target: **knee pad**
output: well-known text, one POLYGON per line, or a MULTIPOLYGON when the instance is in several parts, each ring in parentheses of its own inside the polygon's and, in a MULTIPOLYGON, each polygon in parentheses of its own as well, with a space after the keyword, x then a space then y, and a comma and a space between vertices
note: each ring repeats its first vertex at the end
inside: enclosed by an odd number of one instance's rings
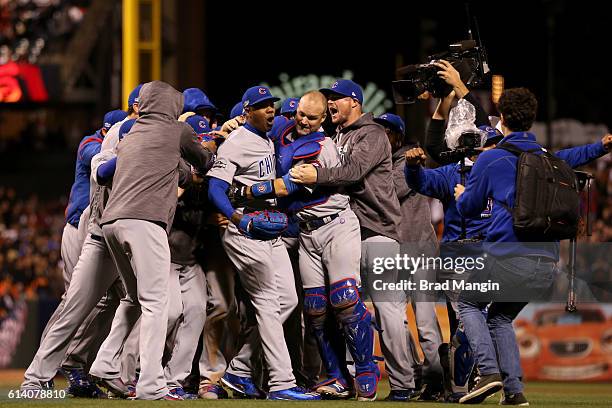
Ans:
POLYGON ((327 312, 328 298, 324 287, 318 287, 314 288, 304 289, 304 300, 303 309, 307 316, 314 318, 320 316, 324 316, 327 312))
POLYGON ((331 284, 330 289, 330 301, 332 306, 336 309, 345 309, 357 303, 360 299, 358 286, 355 279, 349 278, 331 284))

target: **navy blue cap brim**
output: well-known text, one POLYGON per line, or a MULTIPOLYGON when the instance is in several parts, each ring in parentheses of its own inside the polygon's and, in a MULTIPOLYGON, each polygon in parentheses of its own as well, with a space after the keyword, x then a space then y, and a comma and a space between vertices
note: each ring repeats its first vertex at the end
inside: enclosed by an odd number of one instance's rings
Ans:
POLYGON ((373 118, 374 122, 378 123, 384 126, 388 127, 397 131, 401 133, 402 131, 402 129, 398 128, 395 124, 388 120, 380 118, 373 118))
POLYGON ((265 97, 256 101, 257 102, 251 103, 246 107, 251 107, 255 105, 258 105, 264 102, 271 101, 276 102, 280 100, 280 98, 271 96, 267 97, 265 97))
POLYGON ((322 93, 327 97, 330 94, 335 94, 342 95, 346 97, 353 97, 352 95, 348 95, 344 93, 338 92, 337 90, 329 88, 322 88, 318 91, 322 93))

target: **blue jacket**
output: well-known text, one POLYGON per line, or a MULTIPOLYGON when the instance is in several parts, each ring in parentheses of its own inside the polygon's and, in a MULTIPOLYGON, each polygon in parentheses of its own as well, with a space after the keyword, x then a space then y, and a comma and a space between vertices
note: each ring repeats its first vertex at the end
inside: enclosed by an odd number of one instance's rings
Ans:
MULTIPOLYGON (((486 207, 489 196, 493 199, 492 214, 486 236, 486 242, 495 243, 513 243, 520 242, 514 232, 511 213, 503 206, 514 207, 516 168, 519 157, 503 149, 493 149, 480 154, 469 176, 465 191, 458 200, 457 205, 458 212, 468 218, 478 216, 486 207)), ((601 142, 592 144, 586 145, 559 151, 555 155, 565 161, 574 169, 606 154, 601 142)), ((495 255, 507 255, 511 254, 545 256, 558 260, 558 245, 532 247, 528 248, 523 244, 510 246, 506 244, 497 245, 493 244, 487 246, 489 252, 495 255)), ((533 134, 526 132, 517 132, 508 135, 498 143, 498 146, 504 143, 511 143, 519 148, 524 150, 541 148, 533 134)))
MULTIPOLYGON (((410 187, 421 194, 441 200, 444 210, 444 230, 442 242, 451 242, 459 239, 461 232, 461 217, 457 210, 456 203, 454 196, 454 189, 455 185, 461 183, 460 168, 460 163, 455 163, 433 169, 424 169, 420 166, 416 166, 406 165, 404 171, 407 183, 410 187)), ((481 214, 475 217, 466 219, 466 238, 476 238, 481 237, 485 237, 491 215, 490 206, 482 211, 481 214)), ((468 176, 470 167, 466 166, 468 176)))
POLYGON ((66 209, 66 222, 78 228, 79 220, 82 213, 89 204, 91 161, 94 155, 100 152, 103 137, 99 130, 94 134, 86 137, 81 140, 78 148, 75 173, 75 180, 71 189, 68 205, 66 209))

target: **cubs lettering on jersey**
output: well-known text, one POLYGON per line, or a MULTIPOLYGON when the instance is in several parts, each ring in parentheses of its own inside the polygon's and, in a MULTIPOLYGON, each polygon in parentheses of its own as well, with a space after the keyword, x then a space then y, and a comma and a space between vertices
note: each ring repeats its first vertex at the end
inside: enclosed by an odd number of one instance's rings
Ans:
POLYGON ((273 174, 275 174, 275 159, 274 155, 270 155, 265 158, 264 159, 259 161, 259 177, 264 177, 273 174))

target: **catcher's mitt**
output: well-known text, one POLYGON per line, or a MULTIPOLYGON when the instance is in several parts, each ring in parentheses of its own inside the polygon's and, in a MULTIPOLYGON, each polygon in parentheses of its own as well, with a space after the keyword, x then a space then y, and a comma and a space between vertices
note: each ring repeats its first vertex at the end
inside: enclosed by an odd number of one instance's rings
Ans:
POLYGON ((286 214, 275 210, 265 210, 244 214, 238 227, 244 234, 250 238, 262 240, 270 240, 278 237, 288 228, 288 218, 286 214))

